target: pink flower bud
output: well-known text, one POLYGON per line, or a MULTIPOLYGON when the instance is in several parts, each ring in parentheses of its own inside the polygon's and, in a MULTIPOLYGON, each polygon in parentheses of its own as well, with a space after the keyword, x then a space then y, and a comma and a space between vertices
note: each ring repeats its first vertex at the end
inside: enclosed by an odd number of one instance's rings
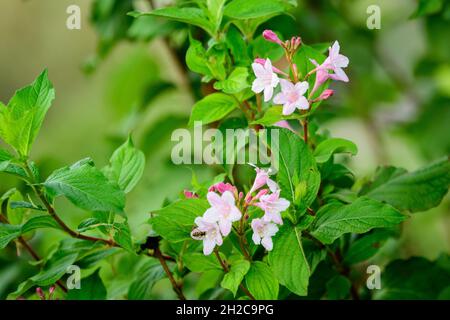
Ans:
POLYGON ((36 290, 36 294, 38 295, 41 300, 45 300, 46 299, 45 295, 43 291, 39 286, 36 290))
POLYGON ((271 30, 266 30, 263 32, 263 36, 267 41, 272 42, 277 44, 282 45, 283 43, 275 33, 271 30))
POLYGON ((334 90, 330 89, 325 89, 327 90, 324 90, 322 94, 319 96, 318 101, 330 99, 329 98, 334 95, 334 90))
POLYGON ((198 198, 198 195, 197 195, 193 192, 186 190, 184 190, 184 196, 188 199, 194 198, 198 198))

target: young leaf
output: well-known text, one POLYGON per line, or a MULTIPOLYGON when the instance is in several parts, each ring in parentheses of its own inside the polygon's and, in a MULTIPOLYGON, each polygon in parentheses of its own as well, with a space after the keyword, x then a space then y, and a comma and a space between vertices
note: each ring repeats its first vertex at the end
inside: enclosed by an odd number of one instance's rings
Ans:
POLYGON ((221 93, 215 93, 210 95, 209 95, 195 104, 192 111, 189 123, 190 126, 193 126, 195 121, 201 121, 203 126, 204 125, 220 120, 226 116, 236 108, 238 107, 238 102, 232 97, 228 95, 221 93))
POLYGON ((139 270, 137 279, 132 283, 129 289, 128 294, 128 300, 148 300, 152 298, 151 291, 155 283, 160 280, 164 278, 165 274, 163 269, 160 264, 155 261, 150 260, 144 264, 142 268, 139 270))
POLYGON ((112 211, 116 213, 123 214, 125 203, 125 195, 117 186, 113 184, 95 167, 90 159, 85 159, 69 167, 65 167, 54 172, 48 178, 43 184, 46 190, 52 197, 59 196, 64 196, 68 199, 75 205, 83 209, 91 211, 103 211, 107 212, 112 211))
POLYGON ((237 291, 240 285, 250 268, 250 262, 242 259, 234 261, 231 265, 230 272, 226 273, 221 283, 221 286, 229 290, 233 293, 233 296, 236 296, 237 291))
POLYGON ((99 270, 93 273, 93 274, 86 278, 82 279, 80 283, 81 287, 80 289, 70 290, 69 291, 66 297, 66 300, 90 300, 88 301, 95 300, 105 300, 107 296, 107 292, 102 280, 99 275, 99 270))
POLYGON ((249 75, 247 68, 243 67, 237 67, 229 76, 226 80, 220 81, 214 83, 214 88, 217 90, 221 90, 225 93, 230 94, 236 94, 240 92, 249 87, 247 80, 249 75))
POLYGON ((44 120, 45 116, 55 97, 55 92, 53 86, 49 80, 47 70, 45 70, 31 85, 17 91, 6 107, 0 103, 0 137, 7 143, 16 149, 21 156, 27 156, 44 120))
POLYGON ((279 286, 278 282, 270 267, 265 263, 258 261, 254 261, 251 265, 250 269, 246 275, 245 280, 247 288, 256 300, 274 300, 278 298, 279 286))
POLYGON ((134 188, 141 178, 143 174, 145 166, 145 154, 134 146, 130 136, 126 143, 119 147, 113 154, 110 160, 110 165, 103 170, 105 174, 110 180, 118 185, 125 193, 129 193, 134 188))
POLYGON ((281 196, 287 199, 296 206, 297 210, 296 217, 304 213, 316 198, 320 184, 320 174, 318 170, 313 156, 308 147, 300 137, 287 129, 279 128, 279 140, 278 145, 272 140, 271 145, 272 151, 276 150, 279 164, 277 179, 279 185, 281 189, 281 196))
POLYGON ((323 207, 318 211, 316 219, 312 227, 312 235, 325 244, 330 244, 345 233, 364 233, 374 228, 391 227, 396 225, 405 220, 405 216, 391 206, 368 198, 363 197, 350 204, 346 205, 342 205, 338 203, 332 203, 323 207))
POLYGON ((334 154, 339 153, 349 153, 353 155, 353 156, 357 154, 358 150, 356 145, 352 142, 348 140, 339 138, 332 138, 324 141, 319 144, 316 148, 314 152, 314 156, 317 163, 324 163, 328 161, 334 154))
POLYGON ((186 63, 189 69, 194 72, 207 76, 212 77, 212 74, 208 66, 208 60, 207 53, 201 42, 194 39, 190 36, 190 44, 186 54, 186 63))
POLYGON ((150 15, 164 18, 172 20, 197 26, 201 28, 207 32, 212 36, 214 36, 216 27, 215 24, 211 23, 206 15, 202 9, 190 7, 181 7, 183 8, 175 7, 165 7, 167 8, 156 9, 151 12, 140 14, 143 15, 150 15))
POLYGON ((191 239, 190 234, 194 226, 194 221, 197 216, 200 216, 210 207, 207 201, 200 199, 184 199, 175 202, 172 204, 153 213, 156 215, 150 221, 153 227, 154 231, 166 239, 170 241, 178 242, 191 239))
POLYGON ((274 244, 274 248, 269 254, 269 263, 280 284, 286 287, 291 291, 300 296, 305 296, 308 292, 308 285, 311 272, 306 255, 303 249, 300 230, 289 223, 285 223, 273 240, 274 244))
POLYGON ((437 206, 448 191, 450 183, 450 160, 447 158, 413 172, 407 173, 404 171, 396 171, 388 176, 384 174, 386 171, 382 169, 378 172, 377 177, 372 186, 362 191, 362 194, 373 199, 388 203, 400 210, 406 210, 410 212, 421 212, 437 206))

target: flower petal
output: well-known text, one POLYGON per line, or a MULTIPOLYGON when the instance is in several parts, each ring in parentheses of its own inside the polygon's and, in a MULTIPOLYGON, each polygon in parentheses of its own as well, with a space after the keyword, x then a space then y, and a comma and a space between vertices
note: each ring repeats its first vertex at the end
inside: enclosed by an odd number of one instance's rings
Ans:
POLYGON ((285 116, 291 115, 295 110, 296 108, 294 103, 287 103, 283 106, 283 110, 282 114, 285 116))
POLYGON ((203 240, 203 251, 204 255, 209 255, 213 252, 216 242, 212 239, 208 239, 208 238, 203 240))
POLYGON ((309 103, 307 99, 303 96, 301 97, 300 97, 296 103, 296 105, 297 109, 304 110, 308 110, 309 108, 309 103))
POLYGON ((257 78, 258 77, 264 77, 266 72, 264 68, 264 66, 259 63, 253 63, 252 66, 252 68, 257 78))
POLYGON ((220 206, 224 203, 223 202, 221 198, 217 193, 213 192, 208 192, 207 197, 207 199, 211 206, 220 206))
POLYGON ((271 237, 270 237, 267 236, 262 239, 261 243, 263 246, 267 251, 271 251, 273 248, 273 242, 271 237))
POLYGON ((273 95, 273 91, 274 91, 272 86, 267 86, 269 87, 265 87, 264 92, 264 101, 266 102, 270 101, 273 95))
POLYGON ((252 85, 252 91, 256 93, 261 93, 265 88, 263 81, 259 78, 258 78, 256 79, 255 79, 252 85))

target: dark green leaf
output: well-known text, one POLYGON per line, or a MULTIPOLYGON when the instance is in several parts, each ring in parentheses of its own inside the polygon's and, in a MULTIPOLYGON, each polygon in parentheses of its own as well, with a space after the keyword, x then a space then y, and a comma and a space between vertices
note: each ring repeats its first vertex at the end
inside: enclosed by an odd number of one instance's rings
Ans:
POLYGON ((342 205, 338 203, 331 203, 321 208, 317 213, 317 217, 312 227, 312 234, 324 244, 330 244, 345 233, 364 233, 374 228, 391 227, 396 225, 405 220, 405 216, 391 206, 368 198, 363 197, 350 204, 346 205, 342 205))
POLYGON ((73 289, 69 291, 66 297, 66 300, 82 300, 86 301, 99 300, 105 300, 107 296, 107 292, 102 280, 99 275, 99 271, 98 270, 88 277, 80 280, 81 289, 73 289))

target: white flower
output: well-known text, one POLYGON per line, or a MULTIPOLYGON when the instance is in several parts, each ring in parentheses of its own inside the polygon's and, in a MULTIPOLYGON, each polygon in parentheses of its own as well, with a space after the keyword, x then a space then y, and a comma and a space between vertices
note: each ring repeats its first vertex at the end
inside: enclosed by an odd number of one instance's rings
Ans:
POLYGON ((263 220, 267 222, 273 222, 282 225, 283 223, 281 216, 281 212, 283 212, 289 208, 290 202, 284 198, 280 198, 280 190, 278 190, 271 194, 261 196, 258 203, 254 204, 264 210, 265 214, 263 220))
POLYGON ((252 88, 253 92, 258 93, 264 92, 264 102, 270 101, 273 95, 274 88, 279 84, 279 79, 276 73, 273 72, 273 68, 270 59, 266 59, 264 66, 256 62, 251 65, 256 76, 256 78, 253 83, 252 88))
POLYGON ((203 253, 206 255, 210 255, 213 251, 216 245, 222 245, 223 241, 219 228, 218 224, 214 222, 213 223, 209 222, 202 217, 198 217, 195 219, 195 223, 198 227, 193 230, 191 234, 191 237, 196 240, 203 240, 203 253))
POLYGON ((349 64, 349 59, 345 56, 339 53, 340 51, 340 44, 336 40, 332 47, 329 48, 329 55, 323 64, 323 66, 327 69, 334 71, 334 74, 330 75, 333 80, 337 80, 345 82, 349 81, 348 77, 342 68, 346 68, 349 64))
POLYGON ((308 82, 300 82, 294 85, 293 83, 284 79, 280 79, 282 91, 274 97, 274 103, 283 105, 283 115, 287 116, 293 113, 295 109, 304 110, 309 110, 309 101, 303 96, 307 91, 309 86, 308 82))
POLYGON ((213 223, 218 222, 219 227, 221 232, 223 236, 227 236, 231 231, 232 223, 241 219, 242 215, 238 208, 236 207, 235 203, 235 199, 233 195, 230 191, 226 191, 220 196, 214 192, 209 192, 207 196, 208 201, 212 208, 207 209, 203 217, 207 222, 213 223))
POLYGON ((271 251, 273 248, 273 243, 272 238, 278 231, 278 227, 274 224, 270 222, 265 221, 261 219, 253 219, 251 225, 254 232, 252 238, 256 245, 262 244, 267 251, 271 251))

